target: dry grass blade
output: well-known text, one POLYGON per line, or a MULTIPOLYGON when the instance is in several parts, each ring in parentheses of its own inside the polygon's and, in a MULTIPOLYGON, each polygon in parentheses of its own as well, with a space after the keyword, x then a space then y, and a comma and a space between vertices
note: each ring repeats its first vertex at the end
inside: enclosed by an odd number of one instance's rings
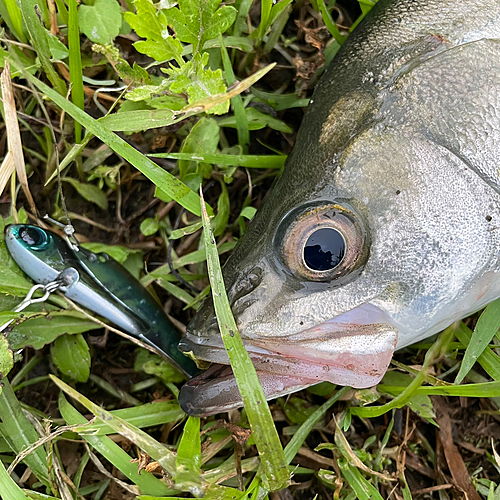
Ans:
POLYGON ((453 441, 451 423, 447 408, 449 406, 440 398, 433 398, 433 403, 439 412, 437 419, 439 426, 439 435, 446 460, 455 484, 466 493, 468 500, 480 500, 480 496, 477 492, 471 480, 469 473, 461 455, 453 441))
POLYGON ((15 169, 14 157, 10 150, 6 155, 0 167, 0 196, 1 196, 11 176, 15 169))
POLYGON ((12 155, 16 171, 23 190, 28 200, 32 213, 36 215, 37 212, 35 203, 29 189, 23 153, 22 144, 17 116, 16 106, 12 87, 10 67, 9 61, 7 60, 1 76, 1 87, 4 105, 5 123, 8 139, 8 145, 9 151, 12 155))
POLYGON ((357 456, 352 449, 343 432, 340 428, 337 418, 335 418, 335 443, 339 448, 342 454, 350 464, 360 469, 369 474, 380 478, 386 481, 396 481, 397 479, 388 475, 375 471, 371 469, 362 462, 357 456))

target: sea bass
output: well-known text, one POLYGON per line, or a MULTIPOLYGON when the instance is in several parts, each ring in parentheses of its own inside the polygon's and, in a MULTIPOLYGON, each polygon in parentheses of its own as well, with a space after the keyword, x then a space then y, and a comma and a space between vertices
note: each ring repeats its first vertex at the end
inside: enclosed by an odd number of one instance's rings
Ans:
MULTIPOLYGON (((230 303, 243 340, 255 366, 268 399, 322 381, 362 388, 377 384, 385 372, 395 350, 432 335, 500 296, 500 2, 496 0, 381 0, 338 53, 317 86, 281 178, 269 193, 223 270, 230 303)), ((207 300, 190 324, 180 349, 199 359, 217 363, 206 372, 191 380, 181 391, 180 404, 190 415, 206 415, 242 404, 230 367, 220 336, 211 300, 207 300)))

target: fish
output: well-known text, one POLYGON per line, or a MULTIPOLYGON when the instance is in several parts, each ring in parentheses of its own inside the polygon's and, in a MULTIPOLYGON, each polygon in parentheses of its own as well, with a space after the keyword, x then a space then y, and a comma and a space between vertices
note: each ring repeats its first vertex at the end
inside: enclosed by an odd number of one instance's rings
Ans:
MULTIPOLYGON (((500 296, 500 3, 496 0, 380 0, 339 50, 314 91, 293 148, 280 177, 268 193, 222 271, 237 327, 269 400, 323 381, 361 389, 376 385, 384 375, 395 351, 435 334, 461 318, 466 317, 500 296)), ((187 328, 179 346, 184 353, 213 365, 186 383, 179 394, 180 405, 188 415, 206 416, 243 405, 220 335, 211 298, 206 300, 187 328)))
POLYGON ((5 227, 5 241, 10 254, 22 270, 37 283, 45 285, 57 280, 61 283, 59 288, 68 298, 109 320, 125 332, 130 340, 160 355, 167 360, 187 377, 192 377, 200 372, 193 361, 182 354, 177 347, 181 334, 168 318, 160 305, 132 274, 105 252, 93 253, 70 240, 66 239, 51 231, 30 224, 15 224, 5 227))

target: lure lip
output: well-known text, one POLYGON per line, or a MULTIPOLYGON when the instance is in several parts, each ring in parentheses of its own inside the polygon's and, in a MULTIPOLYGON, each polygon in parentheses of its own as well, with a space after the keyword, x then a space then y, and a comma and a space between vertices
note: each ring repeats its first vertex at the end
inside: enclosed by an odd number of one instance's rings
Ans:
MULTIPOLYGON (((373 304, 367 303, 330 320, 298 333, 283 338, 261 337, 257 339, 244 339, 247 350, 253 362, 267 398, 271 399, 323 381, 328 381, 339 385, 363 388, 374 386, 381 380, 387 369, 397 344, 398 330, 387 314, 373 304)), ((215 368, 190 380, 181 390, 183 408, 189 415, 207 415, 241 406, 241 397, 235 387, 234 376, 223 369, 215 368)), ((227 365, 229 361, 221 337, 208 339, 188 332, 178 345, 181 351, 193 353, 196 358, 227 365)))

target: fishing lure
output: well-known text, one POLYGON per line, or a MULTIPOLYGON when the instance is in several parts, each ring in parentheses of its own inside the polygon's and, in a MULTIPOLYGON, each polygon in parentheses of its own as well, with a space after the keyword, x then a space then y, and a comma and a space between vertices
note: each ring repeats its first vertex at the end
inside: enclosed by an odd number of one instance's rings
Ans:
POLYGON ((181 353, 177 347, 181 334, 169 320, 161 307, 135 277, 106 253, 94 253, 82 248, 70 232, 65 239, 55 233, 32 225, 8 225, 5 238, 8 250, 21 269, 36 282, 40 284, 45 295, 56 289, 60 290, 70 299, 109 320, 129 335, 130 340, 163 356, 188 377, 196 375, 199 371, 194 362, 181 353))

